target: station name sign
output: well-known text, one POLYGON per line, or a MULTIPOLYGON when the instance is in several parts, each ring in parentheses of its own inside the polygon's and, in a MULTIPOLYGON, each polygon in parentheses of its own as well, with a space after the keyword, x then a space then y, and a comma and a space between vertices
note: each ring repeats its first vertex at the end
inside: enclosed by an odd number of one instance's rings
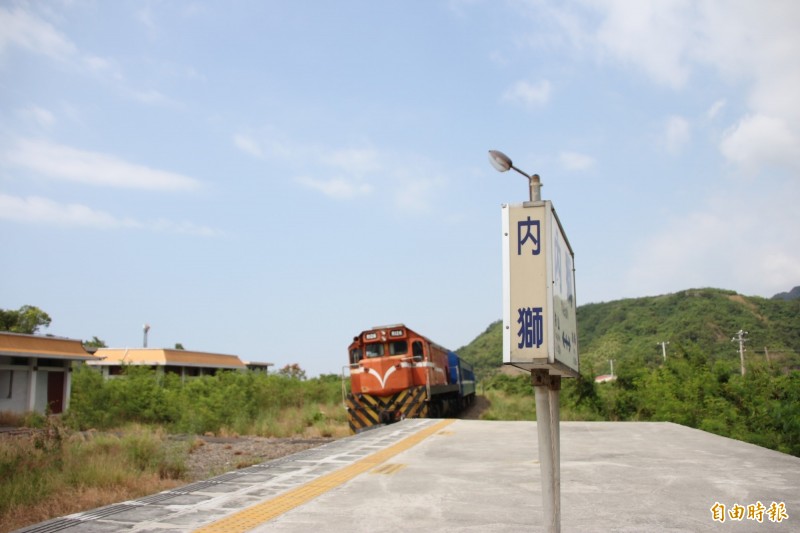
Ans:
POLYGON ((579 365, 576 310, 574 254, 550 200, 513 205, 502 205, 503 239, 503 362, 526 370, 547 368, 551 374, 572 377, 579 375, 579 365))

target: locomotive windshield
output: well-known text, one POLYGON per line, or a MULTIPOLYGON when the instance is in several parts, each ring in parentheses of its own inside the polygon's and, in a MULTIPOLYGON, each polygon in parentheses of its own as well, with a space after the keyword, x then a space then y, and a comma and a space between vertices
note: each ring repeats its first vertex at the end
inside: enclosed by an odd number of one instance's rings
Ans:
POLYGON ((402 340, 400 341, 394 341, 389 343, 389 347, 390 355, 405 355, 408 351, 407 341, 402 340))
POLYGON ((404 340, 399 340, 395 341, 392 341, 386 344, 382 343, 369 343, 365 345, 365 354, 367 358, 383 357, 386 352, 386 348, 388 345, 388 355, 393 356, 404 355, 408 353, 408 343, 404 340))
POLYGON ((365 344, 365 349, 366 357, 369 358, 380 357, 384 355, 384 344, 380 343, 365 344))

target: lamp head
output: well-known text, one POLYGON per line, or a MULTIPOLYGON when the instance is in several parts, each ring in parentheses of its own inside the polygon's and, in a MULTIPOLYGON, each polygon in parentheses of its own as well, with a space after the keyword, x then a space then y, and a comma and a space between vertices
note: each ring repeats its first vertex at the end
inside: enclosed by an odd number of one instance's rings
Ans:
POLYGON ((490 162, 495 169, 500 172, 505 172, 509 170, 513 167, 511 159, 503 153, 499 151, 495 150, 489 150, 489 158, 490 162))

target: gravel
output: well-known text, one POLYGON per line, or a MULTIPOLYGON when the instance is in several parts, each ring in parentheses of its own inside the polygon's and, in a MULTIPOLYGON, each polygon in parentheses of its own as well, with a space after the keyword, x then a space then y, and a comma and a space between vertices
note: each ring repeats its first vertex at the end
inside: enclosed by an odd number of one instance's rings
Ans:
MULTIPOLYGON (((272 438, 243 436, 243 437, 204 437, 197 437, 187 462, 188 472, 187 477, 190 482, 205 480, 224 473, 292 454, 333 441, 333 438, 272 438)), ((475 403, 458 418, 465 419, 479 419, 484 410, 488 408, 489 404, 485 397, 478 396, 475 403)))
POLYGON ((187 463, 187 479, 191 482, 208 479, 221 474, 274 459, 289 455, 333 441, 333 438, 276 438, 254 437, 212 437, 204 436, 195 438, 187 463))

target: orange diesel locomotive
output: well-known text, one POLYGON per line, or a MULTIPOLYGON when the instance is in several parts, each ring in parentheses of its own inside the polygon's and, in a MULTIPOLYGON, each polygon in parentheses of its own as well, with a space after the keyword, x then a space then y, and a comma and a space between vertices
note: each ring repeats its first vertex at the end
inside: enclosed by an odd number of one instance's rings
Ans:
POLYGON ((354 433, 377 425, 391 423, 407 418, 453 416, 475 400, 475 381, 472 366, 454 353, 436 344, 402 324, 377 327, 364 331, 355 337, 349 348, 351 390, 346 401, 350 428, 354 433))

